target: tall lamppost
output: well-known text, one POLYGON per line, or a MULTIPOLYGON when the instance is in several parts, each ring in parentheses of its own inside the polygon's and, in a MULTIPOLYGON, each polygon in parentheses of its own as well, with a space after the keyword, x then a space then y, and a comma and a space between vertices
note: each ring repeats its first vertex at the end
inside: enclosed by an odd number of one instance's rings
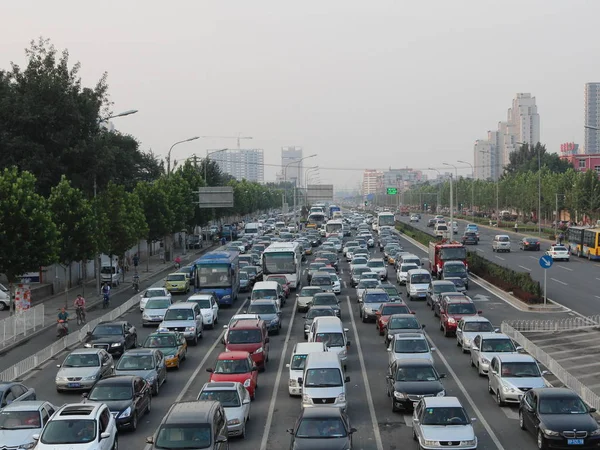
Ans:
POLYGON ((474 179, 475 181, 474 166, 470 163, 465 161, 459 160, 457 162, 465 164, 467 164, 471 167, 472 173, 472 177, 471 182, 472 186, 471 199, 471 212, 474 216, 474 179))
POLYGON ((171 169, 171 154, 172 150, 176 145, 195 140, 199 139, 199 135, 194 137, 190 138, 176 142, 171 146, 168 152, 167 159, 167 175, 170 175, 171 169))
POLYGON ((134 114, 138 112, 138 110, 134 109, 130 110, 127 110, 123 112, 116 114, 108 116, 100 120, 99 122, 104 122, 109 120, 113 118, 122 117, 134 114))
MULTIPOLYGON (((454 165, 449 163, 443 163, 444 165, 452 167, 455 169, 455 177, 457 185, 456 188, 456 192, 455 196, 456 198, 457 214, 458 212, 458 170, 457 166, 454 165)), ((451 203, 451 208, 452 210, 453 206, 451 203)))
POLYGON ((307 175, 310 173, 319 170, 319 166, 313 166, 311 167, 306 169, 305 172, 305 190, 306 188, 304 200, 305 200, 305 206, 308 206, 308 196, 307 198, 308 190, 308 184, 310 177, 307 175))
MULTIPOLYGON (((436 211, 437 212, 439 213, 440 209, 440 185, 438 182, 438 187, 436 211)), ((432 170, 437 172, 440 177, 441 177, 441 172, 437 169, 429 167, 428 170, 432 170)))
MULTIPOLYGON (((538 171, 538 228, 538 235, 541 236, 541 161, 540 150, 541 146, 539 144, 537 147, 538 171)), ((526 142, 516 142, 516 144, 522 145, 526 145, 531 148, 533 145, 526 142)))
MULTIPOLYGON (((290 163, 286 164, 284 168, 284 187, 282 197, 282 211, 285 203, 285 198, 287 178, 287 168, 291 165, 298 164, 304 160, 307 159, 312 158, 317 156, 317 154, 313 154, 308 156, 290 162, 290 163)), ((295 203, 294 205, 294 216, 295 214, 295 203)), ((294 185, 294 191, 295 193, 295 189, 296 185, 294 185)), ((294 204, 295 202, 295 194, 294 196, 294 204)), ((296 181, 297 183, 297 178, 296 181)))

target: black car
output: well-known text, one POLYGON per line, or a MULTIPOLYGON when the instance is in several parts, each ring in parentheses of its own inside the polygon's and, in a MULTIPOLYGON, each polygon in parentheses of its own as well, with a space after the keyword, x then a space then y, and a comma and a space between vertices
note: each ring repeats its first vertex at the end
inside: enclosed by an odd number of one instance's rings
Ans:
POLYGON ((88 333, 84 340, 84 346, 90 348, 102 348, 112 355, 122 355, 128 349, 137 347, 137 331, 133 325, 126 321, 115 321, 113 322, 100 322, 92 331, 88 333))
POLYGON ((150 412, 151 408, 151 397, 152 395, 150 385, 142 378, 138 376, 127 375, 113 376, 99 380, 88 394, 83 395, 91 401, 105 403, 114 417, 118 428, 121 429, 125 428, 134 431, 137 429, 139 419, 146 413, 150 412))
POLYGON ((347 449, 352 448, 352 434, 358 430, 351 428, 349 419, 346 413, 339 408, 335 408, 324 406, 316 406, 311 408, 303 408, 299 417, 296 422, 295 427, 287 430, 292 435, 290 447, 291 450, 339 449, 347 449))
POLYGON ((331 306, 327 305, 321 305, 319 306, 314 306, 310 308, 305 316, 303 317, 305 321, 304 324, 304 338, 307 339, 311 327, 313 322, 316 317, 333 316, 337 316, 336 312, 331 306))
POLYGON ((9 404, 21 401, 32 401, 37 399, 36 392, 33 388, 29 388, 22 384, 17 382, 0 382, 0 410, 9 404))
POLYGON ((331 307, 334 311, 337 317, 341 319, 341 312, 340 303, 337 297, 334 293, 325 292, 323 293, 317 293, 313 298, 312 302, 312 306, 327 306, 331 307))
POLYGON ((426 301, 426 305, 430 305, 432 310, 435 310, 435 305, 439 300, 441 295, 448 292, 458 292, 455 285, 452 281, 446 280, 433 280, 430 284, 427 291, 426 301))
POLYGON ((539 251, 541 248, 541 243, 539 239, 534 237, 524 237, 519 243, 519 248, 522 250, 526 250, 539 251))
POLYGON ((445 378, 445 374, 439 374, 430 361, 422 359, 408 359, 406 360, 396 360, 390 365, 386 385, 387 394, 392 400, 392 411, 395 412, 401 409, 408 410, 412 410, 414 404, 418 402, 424 396, 430 396, 445 395, 445 391, 441 379, 445 378))
POLYGON ((437 222, 437 219, 433 218, 430 218, 427 223, 427 227, 433 228, 437 222))
POLYGON ((462 241, 463 245, 478 245, 478 238, 476 232, 467 231, 463 234, 462 241))
POLYGON ((542 449, 553 448, 597 449, 600 444, 600 426, 591 414, 597 410, 589 408, 577 394, 568 388, 536 388, 529 391, 522 397, 519 407, 519 425, 522 430, 531 431, 536 437, 538 448, 542 449))

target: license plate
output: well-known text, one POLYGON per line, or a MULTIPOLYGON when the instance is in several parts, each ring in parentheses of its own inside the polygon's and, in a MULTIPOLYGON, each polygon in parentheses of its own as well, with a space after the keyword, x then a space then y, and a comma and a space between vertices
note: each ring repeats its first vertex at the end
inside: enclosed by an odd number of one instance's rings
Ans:
POLYGON ((568 439, 567 441, 568 445, 583 445, 584 443, 584 439, 568 439))
POLYGON ((68 387, 73 388, 77 388, 81 387, 81 384, 79 383, 68 383, 68 387))

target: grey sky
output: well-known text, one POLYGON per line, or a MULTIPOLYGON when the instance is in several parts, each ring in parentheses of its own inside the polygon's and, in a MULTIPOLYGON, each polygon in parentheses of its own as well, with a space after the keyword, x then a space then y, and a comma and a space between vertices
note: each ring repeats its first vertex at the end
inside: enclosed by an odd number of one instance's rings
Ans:
MULTIPOLYGON (((583 142, 583 95, 585 82, 600 81, 597 26, 600 4, 597 0, 467 0, 390 1, 322 0, 156 1, 106 0, 94 3, 80 0, 20 0, 0 3, 2 68, 8 68, 10 60, 22 64, 27 43, 38 36, 49 37, 58 49, 68 48, 73 62, 82 62, 84 83, 91 85, 107 70, 115 112, 135 108, 139 114, 114 121, 119 130, 138 136, 144 147, 164 156, 172 142, 196 135, 253 135, 252 147, 264 148, 266 164, 280 164, 280 146, 301 145, 307 154, 319 153, 311 162, 323 168, 351 168, 355 171, 321 170, 321 182, 333 182, 340 187, 354 187, 360 182, 364 168, 411 167, 421 169, 460 159, 473 161, 473 143, 504 118, 516 92, 530 92, 536 96, 541 120, 541 136, 550 151, 557 151, 561 142, 583 142)), ((174 158, 181 159, 194 153, 203 156, 208 148, 235 147, 235 140, 204 140, 176 147, 174 158)), ((272 180, 278 168, 266 166, 265 177, 272 180)))

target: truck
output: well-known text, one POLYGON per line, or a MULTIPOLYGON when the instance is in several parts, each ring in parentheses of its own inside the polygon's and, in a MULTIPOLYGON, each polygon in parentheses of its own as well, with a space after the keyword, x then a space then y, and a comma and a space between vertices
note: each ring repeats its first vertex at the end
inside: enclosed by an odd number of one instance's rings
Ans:
POLYGON ((329 208, 329 220, 334 219, 334 214, 341 211, 341 208, 335 205, 330 205, 329 208))
POLYGON ((462 261, 468 269, 467 256, 467 251, 465 246, 460 242, 448 240, 441 240, 443 241, 429 243, 429 269, 433 277, 440 279, 442 275, 443 266, 446 261, 462 261))
POLYGON ((408 206, 401 206, 400 209, 400 215, 403 216, 408 216, 410 215, 410 211, 408 206))
POLYGON ((113 255, 112 258, 107 255, 102 254, 100 259, 101 261, 101 268, 100 270, 101 282, 109 284, 111 286, 118 286, 120 281, 121 271, 118 260, 118 257, 113 255))

